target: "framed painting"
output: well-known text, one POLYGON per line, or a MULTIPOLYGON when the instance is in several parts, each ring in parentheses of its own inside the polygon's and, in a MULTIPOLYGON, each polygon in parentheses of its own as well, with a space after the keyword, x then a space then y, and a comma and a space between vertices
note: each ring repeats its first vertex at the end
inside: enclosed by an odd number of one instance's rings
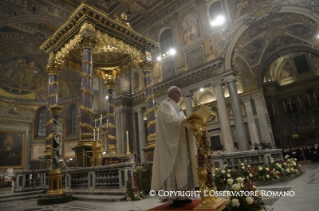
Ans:
POLYGON ((72 147, 73 149, 76 145, 77 147, 78 141, 70 141, 68 142, 63 142, 64 148, 64 158, 69 158, 73 157, 71 158, 75 157, 75 151, 72 150, 72 147))
POLYGON ((25 149, 26 133, 27 132, 17 131, 8 131, 0 130, 0 169, 15 168, 24 168, 25 149))

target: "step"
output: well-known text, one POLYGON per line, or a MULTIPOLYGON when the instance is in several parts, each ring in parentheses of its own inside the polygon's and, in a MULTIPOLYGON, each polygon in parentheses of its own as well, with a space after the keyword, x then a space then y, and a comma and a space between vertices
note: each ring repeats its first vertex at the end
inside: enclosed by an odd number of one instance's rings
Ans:
POLYGON ((95 195, 77 194, 70 194, 72 195, 74 200, 89 201, 95 201, 110 202, 121 201, 125 200, 125 196, 121 195, 95 195))
POLYGON ((37 191, 33 191, 21 192, 13 193, 1 194, 0 196, 0 200, 9 198, 20 197, 34 195, 39 195, 44 194, 44 191, 43 190, 39 190, 37 191))
POLYGON ((34 194, 30 195, 31 194, 24 196, 16 196, 12 195, 11 197, 6 198, 2 198, 0 199, 0 203, 11 201, 21 200, 32 199, 39 198, 44 196, 44 194, 34 194))

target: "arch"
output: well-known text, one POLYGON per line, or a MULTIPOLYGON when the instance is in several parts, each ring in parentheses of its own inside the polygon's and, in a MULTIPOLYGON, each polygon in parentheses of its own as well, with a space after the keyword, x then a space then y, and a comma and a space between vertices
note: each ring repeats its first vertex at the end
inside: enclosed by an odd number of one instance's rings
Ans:
MULTIPOLYGON (((229 43, 224 56, 225 60, 225 68, 226 70, 230 70, 232 67, 232 62, 233 52, 238 40, 243 33, 249 26, 243 23, 236 31, 233 36, 230 43, 229 43)), ((303 15, 306 17, 307 17, 317 23, 319 23, 319 16, 316 14, 312 13, 309 9, 305 9, 300 7, 294 6, 282 6, 280 12, 278 13, 294 13, 298 14, 303 15)))
POLYGON ((209 6, 209 13, 210 21, 213 21, 215 17, 216 18, 219 15, 224 15, 224 10, 220 1, 213 1, 215 2, 211 2, 211 4, 209 6), (216 12, 216 15, 212 15, 212 13, 213 13, 216 12))
POLYGON ((277 51, 276 51, 266 58, 265 58, 260 66, 257 77, 257 83, 259 87, 262 87, 263 81, 264 76, 266 72, 269 67, 274 61, 280 57, 290 53, 297 52, 306 52, 310 53, 315 54, 318 56, 319 56, 319 50, 313 48, 309 46, 303 45, 299 45, 297 46, 291 46, 285 47, 277 51))
POLYGON ((199 102, 202 103, 206 103, 216 100, 216 99, 213 94, 213 93, 209 91, 205 91, 201 94, 200 94, 199 98, 199 102))

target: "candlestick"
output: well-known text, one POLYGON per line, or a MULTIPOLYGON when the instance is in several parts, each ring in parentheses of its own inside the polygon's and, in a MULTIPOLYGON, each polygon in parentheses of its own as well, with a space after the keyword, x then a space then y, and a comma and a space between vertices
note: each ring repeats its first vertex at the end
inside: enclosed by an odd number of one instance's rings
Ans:
POLYGON ((94 138, 94 142, 95 140, 95 129, 93 129, 94 135, 93 134, 94 138))
POLYGON ((100 120, 100 127, 102 124, 102 115, 101 113, 100 120))
POLYGON ((127 141, 128 142, 129 142, 129 138, 128 131, 126 131, 127 141))

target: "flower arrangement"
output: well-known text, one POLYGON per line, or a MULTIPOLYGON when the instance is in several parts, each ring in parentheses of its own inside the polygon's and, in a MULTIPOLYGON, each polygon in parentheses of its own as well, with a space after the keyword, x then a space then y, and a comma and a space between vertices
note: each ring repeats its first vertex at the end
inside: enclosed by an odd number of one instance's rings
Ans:
POLYGON ((146 198, 146 196, 144 192, 139 190, 137 186, 135 185, 136 183, 133 178, 129 177, 129 179, 126 183, 126 191, 127 189, 126 196, 126 200, 128 201, 132 201, 141 200, 146 198))
POLYGON ((258 191, 258 196, 249 196, 235 195, 230 196, 230 200, 226 210, 241 210, 250 211, 265 210, 264 203, 262 201, 261 194, 256 188, 253 182, 258 182, 271 181, 275 179, 282 178, 288 178, 293 175, 297 175, 301 173, 301 165, 297 164, 295 159, 291 159, 287 155, 282 162, 275 163, 273 158, 270 159, 270 165, 262 165, 254 166, 246 165, 243 163, 240 164, 237 169, 231 169, 226 165, 224 165, 223 169, 215 168, 214 173, 214 180, 217 190, 221 191, 222 190, 237 192, 240 191, 258 191))
POLYGON ((232 179, 228 179, 227 182, 227 189, 233 193, 234 195, 230 196, 229 201, 227 205, 225 210, 240 211, 240 210, 247 211, 252 211, 263 210, 265 209, 264 205, 265 205, 261 197, 261 192, 256 189, 256 187, 250 179, 246 179, 241 177, 239 177, 234 180, 232 179), (255 192, 259 193, 257 195, 253 194, 249 196, 246 196, 242 194, 235 195, 236 193, 241 191, 250 191, 255 193, 255 192))

